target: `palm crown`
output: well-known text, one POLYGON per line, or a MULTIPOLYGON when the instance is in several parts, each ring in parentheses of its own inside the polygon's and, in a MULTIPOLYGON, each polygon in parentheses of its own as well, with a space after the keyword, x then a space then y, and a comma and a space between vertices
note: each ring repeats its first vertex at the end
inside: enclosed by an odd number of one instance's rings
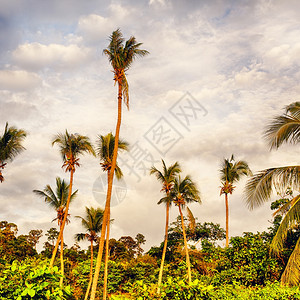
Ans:
POLYGON ((108 58, 111 64, 114 71, 114 81, 121 85, 125 104, 129 108, 129 101, 128 84, 125 73, 130 67, 136 57, 140 57, 144 56, 150 52, 138 48, 143 44, 141 43, 137 43, 136 39, 132 36, 129 40, 127 40, 124 45, 124 39, 120 29, 116 29, 111 35, 109 39, 110 42, 107 48, 102 51, 108 58))
MULTIPOLYGON (((115 139, 114 134, 110 133, 104 136, 99 134, 97 145, 97 153, 100 158, 101 162, 102 163, 100 163, 104 171, 109 171, 111 170, 113 154, 114 150, 115 143, 115 139)), ((119 139, 118 142, 118 150, 121 150, 128 151, 128 143, 124 141, 119 139)), ((123 174, 120 168, 116 162, 115 172, 117 179, 120 179, 123 175, 123 174)))
POLYGON ((180 204, 183 208, 187 203, 196 202, 201 203, 200 195, 195 183, 191 180, 190 176, 187 175, 183 180, 182 180, 180 176, 176 177, 174 181, 174 186, 171 192, 171 196, 175 204, 179 206, 180 204))
MULTIPOLYGON (((43 198, 44 198, 45 202, 46 202, 57 211, 57 217, 52 221, 57 220, 58 220, 59 225, 61 225, 64 215, 65 207, 66 207, 69 190, 69 185, 63 180, 59 177, 57 177, 56 180, 56 188, 54 192, 50 185, 46 185, 46 186, 42 191, 40 190, 33 190, 34 193, 39 196, 43 198)), ((78 190, 74 191, 71 196, 70 203, 76 197, 78 190)))
POLYGON ((55 136, 52 145, 57 144, 59 145, 61 155, 64 162, 63 167, 66 167, 66 171, 75 171, 76 166, 79 166, 78 159, 79 161, 78 155, 85 153, 89 153, 95 156, 95 152, 90 142, 88 137, 77 134, 77 133, 73 134, 69 134, 67 130, 66 130, 65 134, 60 133, 55 136))
POLYGON ((285 114, 275 117, 269 125, 265 133, 265 137, 269 140, 270 148, 278 148, 281 144, 285 142, 298 143, 300 140, 300 102, 295 102, 285 107, 285 114))
POLYGON ((241 176, 245 175, 247 176, 252 175, 252 173, 246 161, 239 161, 235 162, 233 154, 230 159, 224 159, 221 170, 220 169, 221 177, 221 181, 223 186, 221 188, 221 194, 232 194, 232 193, 234 189, 233 183, 234 183, 240 180, 241 176))
POLYGON ((80 241, 84 239, 88 239, 90 241, 96 242, 98 237, 97 235, 101 230, 104 212, 105 211, 100 208, 96 208, 96 209, 92 207, 91 208, 85 207, 86 213, 86 214, 85 218, 78 216, 75 217, 81 219, 82 226, 85 228, 88 233, 83 233, 77 234, 75 238, 76 238, 77 241, 80 241))
MULTIPOLYGON (((175 178, 181 171, 180 167, 178 162, 176 162, 172 165, 169 167, 167 167, 164 161, 165 160, 162 160, 163 170, 161 171, 156 168, 153 165, 150 170, 150 174, 155 174, 157 179, 161 182, 162 186, 161 192, 162 190, 167 196, 170 192, 174 185, 175 178)), ((167 197, 162 198, 158 203, 159 204, 163 202, 169 201, 168 197, 167 197)))
POLYGON ((27 134, 24 130, 11 126, 12 127, 8 127, 8 123, 6 121, 5 129, 3 134, 0 138, 0 182, 3 182, 4 180, 1 170, 5 167, 7 161, 11 161, 20 153, 25 149, 22 145, 22 143, 25 138, 27 134))

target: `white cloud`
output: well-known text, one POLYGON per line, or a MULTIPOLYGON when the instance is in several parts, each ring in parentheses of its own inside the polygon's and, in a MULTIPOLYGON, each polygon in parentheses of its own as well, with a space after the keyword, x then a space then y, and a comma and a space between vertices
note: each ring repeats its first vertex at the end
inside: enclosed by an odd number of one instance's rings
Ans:
POLYGON ((20 45, 13 53, 13 59, 16 64, 25 68, 37 70, 44 68, 52 68, 60 70, 67 69, 71 69, 75 68, 84 64, 89 60, 91 53, 90 49, 84 47, 80 48, 78 45, 72 44, 67 46, 59 44, 52 44, 46 45, 36 42, 32 43, 28 43, 20 45))
POLYGON ((29 72, 22 70, 0 70, 0 89, 5 90, 20 91, 29 90, 34 88, 40 85, 42 80, 41 79, 37 74, 30 72, 29 72))
POLYGON ((112 31, 113 28, 112 23, 109 19, 101 16, 101 15, 92 14, 84 16, 81 16, 78 22, 78 30, 81 35, 86 39, 92 42, 96 42, 104 38, 106 38, 108 33, 112 31))

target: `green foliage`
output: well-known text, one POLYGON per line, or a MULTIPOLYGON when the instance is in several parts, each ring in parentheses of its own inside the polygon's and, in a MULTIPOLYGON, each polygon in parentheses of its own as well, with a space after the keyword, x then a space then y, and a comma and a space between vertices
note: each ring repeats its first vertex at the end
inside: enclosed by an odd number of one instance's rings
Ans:
POLYGON ((263 234, 244 233, 243 237, 233 237, 230 242, 230 247, 224 249, 224 254, 223 258, 219 259, 218 264, 216 268, 218 272, 212 280, 215 284, 224 283, 230 284, 231 283, 238 282, 246 286, 264 285, 267 281, 271 280, 273 281, 279 279, 282 269, 277 260, 269 256, 269 246, 263 234))
POLYGON ((17 236, 18 229, 16 225, 12 223, 8 223, 7 221, 1 221, 0 226, 0 261, 3 260, 3 262, 11 262, 14 260, 21 260, 27 257, 32 257, 37 255, 36 251, 33 247, 32 243, 28 242, 28 236, 23 235, 17 236))
POLYGON ((26 260, 22 262, 14 261, 11 265, 7 264, 2 270, 0 280, 0 300, 9 299, 15 299, 19 300, 28 299, 34 299, 38 300, 43 299, 55 300, 60 299, 62 300, 67 299, 72 299, 70 285, 62 289, 59 286, 59 280, 60 276, 57 267, 54 267, 52 271, 46 266, 50 263, 47 261, 31 260, 26 260))
POLYGON ((201 300, 217 300, 221 299, 232 300, 236 299, 243 300, 247 299, 256 300, 293 300, 300 299, 300 289, 295 287, 293 288, 283 287, 277 282, 273 283, 269 283, 264 287, 257 286, 252 288, 245 288, 244 286, 237 284, 214 286, 205 284, 197 279, 192 282, 190 286, 178 278, 168 277, 168 280, 162 284, 160 296, 156 293, 156 284, 147 284, 141 280, 136 282, 128 293, 120 295, 113 295, 110 299, 115 300, 135 299, 140 300, 154 299, 165 300, 171 299, 178 300, 186 299, 201 300))
POLYGON ((136 282, 132 287, 131 296, 135 299, 139 300, 148 299, 159 299, 163 300, 172 299, 177 300, 188 299, 192 299, 194 300, 199 299, 204 300, 209 299, 209 292, 215 288, 211 285, 207 286, 197 280, 194 281, 189 285, 184 281, 177 278, 168 277, 167 281, 161 285, 161 291, 160 295, 157 295, 156 288, 154 284, 149 285, 145 284, 142 280, 136 282))

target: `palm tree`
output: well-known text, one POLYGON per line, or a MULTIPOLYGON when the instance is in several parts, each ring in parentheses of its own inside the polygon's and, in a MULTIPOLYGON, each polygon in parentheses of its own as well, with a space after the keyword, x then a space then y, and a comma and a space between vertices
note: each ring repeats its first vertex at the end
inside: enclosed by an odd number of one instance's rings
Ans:
POLYGON ((6 122, 5 128, 4 132, 2 136, 0 136, 0 182, 4 182, 4 178, 1 170, 3 170, 7 163, 7 161, 11 161, 20 153, 25 149, 22 145, 22 143, 25 138, 27 134, 23 129, 16 129, 18 128, 12 126, 8 128, 8 123, 6 122))
POLYGON ((150 171, 150 175, 155 174, 157 179, 162 185, 161 191, 165 193, 165 197, 161 198, 158 204, 164 203, 166 206, 166 223, 165 228, 164 245, 163 249, 161 262, 159 274, 158 283, 157 293, 160 294, 160 287, 162 280, 163 270, 166 252, 167 247, 168 235, 169 217, 170 205, 172 204, 170 196, 170 192, 174 185, 175 178, 181 171, 179 164, 176 162, 168 168, 163 159, 162 161, 163 169, 164 170, 160 171, 153 166, 150 171))
MULTIPOLYGON (((279 167, 266 169, 257 173, 249 179, 245 187, 246 202, 250 209, 261 205, 270 199, 274 189, 277 191, 285 191, 288 187, 295 191, 299 191, 300 187, 300 166, 294 166, 279 167)), ((295 102, 285 107, 285 114, 275 117, 267 127, 265 134, 266 139, 269 141, 271 149, 276 149, 284 143, 299 143, 300 139, 300 102, 295 102)), ((289 230, 291 230, 300 223, 300 194, 299 194, 291 200, 289 209, 282 220, 277 232, 272 241, 271 248, 272 252, 279 253, 283 248, 283 244, 287 236, 289 230)), ((300 238, 299 238, 286 266, 281 278, 281 283, 289 285, 298 285, 300 281, 300 238)))
POLYGON ((128 84, 125 72, 128 71, 136 57, 142 57, 149 53, 148 51, 139 49, 142 44, 141 43, 137 43, 135 37, 131 37, 124 43, 124 39, 119 28, 110 35, 110 42, 107 48, 103 52, 108 58, 113 70, 115 83, 118 85, 118 115, 115 136, 115 141, 110 173, 108 177, 108 185, 106 201, 105 210, 99 245, 99 249, 97 257, 97 261, 93 281, 91 295, 91 300, 95 300, 95 297, 101 262, 106 230, 106 227, 109 221, 109 213, 111 196, 113 181, 116 165, 118 151, 119 135, 121 123, 122 109, 122 99, 129 109, 129 95, 128 84))
POLYGON ((188 276, 189 284, 191 284, 191 273, 190 262, 187 243, 184 221, 182 210, 186 205, 187 203, 196 202, 201 203, 199 192, 195 184, 191 179, 190 176, 186 176, 182 181, 179 175, 174 181, 174 185, 171 191, 170 195, 175 205, 178 206, 181 219, 182 231, 183 232, 184 244, 186 255, 186 260, 188 276))
POLYGON ((246 161, 239 161, 235 162, 233 154, 230 159, 224 159, 221 170, 220 171, 221 175, 221 179, 222 187, 221 185, 220 195, 225 194, 226 219, 226 247, 228 247, 229 243, 229 211, 228 194, 232 194, 235 188, 234 183, 239 181, 242 175, 252 175, 252 173, 246 161))
POLYGON ((60 133, 55 136, 51 145, 58 144, 63 161, 64 162, 62 167, 66 168, 65 172, 70 171, 70 179, 69 190, 66 205, 64 217, 62 222, 60 231, 52 256, 50 263, 50 268, 54 267, 53 266, 59 243, 61 239, 65 225, 68 213, 72 192, 73 178, 76 167, 79 167, 79 160, 78 156, 85 153, 89 153, 95 156, 95 152, 87 136, 83 136, 76 133, 74 134, 69 134, 67 130, 66 130, 65 134, 60 133))
POLYGON ((85 218, 79 216, 75 216, 81 219, 82 225, 85 229, 86 229, 87 233, 80 233, 75 236, 76 241, 88 240, 90 243, 91 255, 91 259, 90 270, 88 288, 85 295, 85 300, 89 298, 88 297, 92 281, 93 269, 93 247, 94 247, 93 243, 98 241, 98 234, 101 230, 104 212, 101 208, 96 208, 96 209, 92 207, 90 208, 86 207, 86 214, 85 218))
MULTIPOLYGON (((103 170, 104 171, 108 172, 109 175, 112 167, 112 161, 114 149, 115 142, 115 138, 113 134, 111 133, 110 133, 106 135, 105 136, 101 135, 98 136, 97 144, 97 148, 96 150, 101 162, 100 164, 103 170)), ((118 144, 118 152, 119 150, 128 151, 129 149, 129 145, 126 141, 119 139, 118 144)), ((115 172, 116 178, 118 179, 122 178, 123 174, 117 162, 116 161, 115 172)))
MULTIPOLYGON (((35 194, 43 198, 51 207, 55 209, 57 213, 57 217, 53 221, 57 220, 61 232, 61 228, 65 213, 69 190, 69 185, 63 180, 59 176, 56 179, 56 189, 54 192, 50 185, 46 185, 46 187, 42 190, 32 190, 35 194)), ((61 247, 60 251, 61 269, 61 274, 62 276, 60 280, 60 286, 64 285, 63 284, 64 269, 63 252, 64 243, 63 240, 63 233, 61 236, 61 247)), ((77 190, 71 194, 70 203, 74 199, 78 191, 77 190)), ((67 218, 67 224, 69 221, 67 218)))
MULTIPOLYGON (((104 136, 100 135, 99 134, 97 144, 97 153, 99 157, 101 162, 100 164, 103 170, 103 171, 107 172, 107 180, 109 180, 112 165, 112 161, 115 143, 115 139, 114 134, 110 133, 104 136)), ((109 250, 109 243, 110 223, 108 222, 106 226, 106 242, 105 261, 104 278, 103 295, 103 299, 106 299, 107 291, 108 266, 109 250)), ((118 144, 118 151, 121 150, 127 151, 130 149, 128 148, 129 144, 125 141, 119 139, 118 144)), ((116 163, 115 170, 116 178, 121 180, 123 174, 117 162, 116 163)), ((110 208, 109 206, 107 215, 110 220, 110 208)))

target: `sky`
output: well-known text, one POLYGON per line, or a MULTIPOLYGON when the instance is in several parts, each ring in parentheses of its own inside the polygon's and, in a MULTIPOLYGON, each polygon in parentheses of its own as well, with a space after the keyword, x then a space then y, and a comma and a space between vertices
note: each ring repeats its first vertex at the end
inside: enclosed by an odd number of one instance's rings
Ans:
MULTIPOLYGON (((201 193, 202 204, 191 204, 190 208, 199 222, 216 222, 225 228, 225 212, 224 195, 220 196, 220 169, 222 161, 234 154, 236 160, 246 160, 254 173, 270 167, 298 164, 299 152, 294 145, 285 145, 272 152, 262 134, 274 116, 280 115, 286 105, 299 100, 300 88, 300 2, 295 0, 228 1, 138 0, 125 1, 17 0, 0 0, 0 134, 7 123, 29 132, 24 143, 26 150, 7 165, 3 173, 5 180, 0 186, 0 219, 18 224, 19 234, 27 234, 30 229, 41 229, 45 232, 58 224, 51 222, 57 213, 31 191, 35 189, 41 190, 49 183, 54 189, 56 176, 69 180, 69 174, 64 172, 58 147, 51 144, 54 136, 65 131, 87 135, 94 145, 99 136, 115 131, 117 112, 117 88, 114 84, 112 69, 103 51, 108 45, 111 33, 119 27, 126 41, 132 34, 150 54, 136 60, 127 72, 130 98, 130 110, 124 108, 120 136, 130 144, 130 151, 119 155, 118 162, 124 173, 124 180, 115 184, 115 194, 113 200, 111 237, 133 236, 140 232, 146 237, 145 251, 163 241, 165 221, 165 206, 156 204, 162 196, 160 183, 148 173, 152 165, 160 169, 163 158, 168 166, 178 161, 182 168, 182 176, 189 174, 196 183, 201 193)), ((78 196, 70 206, 71 222, 66 228, 65 239, 69 247, 74 244, 74 234, 84 231, 77 216, 84 216, 85 206, 102 207, 105 190, 105 176, 99 164, 99 159, 86 154, 80 158, 81 167, 75 171, 74 188, 78 190, 78 196)), ((242 178, 230 198, 230 236, 240 235, 244 232, 264 231, 271 226, 272 214, 269 203, 250 211, 245 204, 243 191, 247 178, 242 178)), ((171 207, 171 223, 178 215, 178 207, 171 207)), ((45 239, 44 235, 37 248, 41 250, 45 239)), ((87 243, 80 243, 84 250, 87 243)), ((272 199, 279 198, 275 193, 272 199)))

